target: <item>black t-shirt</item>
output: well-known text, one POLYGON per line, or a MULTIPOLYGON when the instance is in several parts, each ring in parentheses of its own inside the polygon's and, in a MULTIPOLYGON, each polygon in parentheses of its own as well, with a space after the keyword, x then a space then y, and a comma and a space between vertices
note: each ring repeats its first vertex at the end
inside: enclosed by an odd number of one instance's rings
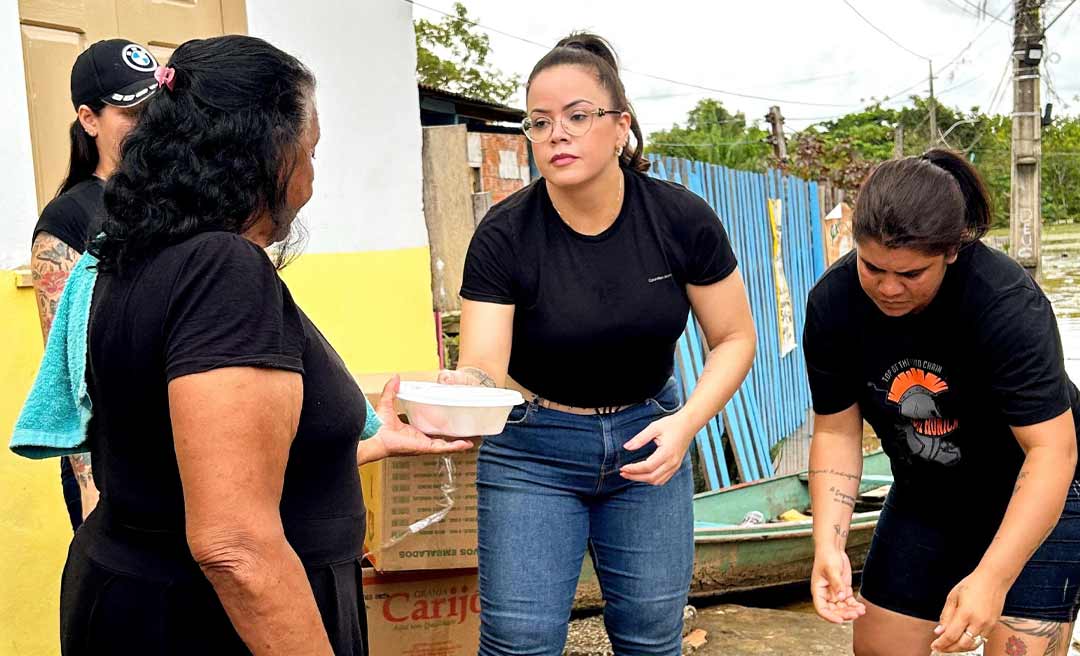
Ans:
POLYGON ((1050 302, 1024 269, 1004 254, 977 242, 960 251, 957 261, 948 267, 940 291, 922 312, 892 319, 880 312, 859 285, 856 252, 849 253, 829 269, 810 293, 804 337, 804 349, 815 412, 830 415, 858 403, 861 413, 877 433, 893 465, 895 504, 949 524, 973 515, 1001 519, 1008 504, 1024 455, 1009 426, 1026 426, 1049 420, 1070 409, 1080 426, 1080 394, 1065 373, 1062 346, 1050 302))
POLYGON ((673 371, 674 346, 685 328, 690 307, 685 285, 706 285, 725 279, 738 264, 726 233, 716 214, 703 199, 679 185, 625 170, 624 204, 613 225, 593 237, 575 232, 556 213, 542 178, 493 207, 478 227, 467 252, 461 296, 468 300, 515 305, 509 373, 514 380, 545 399, 580 407, 599 407, 636 403, 657 393, 673 371))
POLYGON ((56 237, 73 249, 80 253, 84 252, 89 238, 99 232, 103 215, 103 206, 104 184, 100 179, 93 177, 77 184, 63 194, 50 201, 43 211, 33 231, 33 239, 41 232, 45 232, 56 237))
MULTIPOLYGON (((365 515, 355 453, 365 420, 365 399, 342 360, 296 304, 263 250, 237 234, 216 232, 202 234, 166 249, 121 276, 101 273, 95 288, 88 337, 88 386, 94 409, 88 435, 104 518, 86 525, 97 532, 92 543, 94 560, 121 571, 144 575, 160 570, 177 577, 199 573, 185 544, 183 495, 174 449, 168 399, 168 383, 174 378, 230 366, 264 367, 297 372, 303 375, 303 406, 286 468, 280 508, 286 536, 312 577, 312 567, 361 557, 365 515), (143 535, 158 535, 150 548, 137 548, 143 535)), ((254 397, 236 403, 259 403, 254 397)))

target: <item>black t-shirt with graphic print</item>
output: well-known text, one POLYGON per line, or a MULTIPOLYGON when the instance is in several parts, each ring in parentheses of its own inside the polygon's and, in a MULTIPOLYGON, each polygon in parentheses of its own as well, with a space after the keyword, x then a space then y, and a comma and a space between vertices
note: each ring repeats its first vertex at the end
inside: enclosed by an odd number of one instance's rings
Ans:
POLYGON ((922 312, 892 319, 880 312, 859 285, 855 252, 849 253, 828 270, 810 293, 804 337, 804 347, 815 412, 830 415, 856 404, 876 432, 893 465, 895 505, 920 514, 927 520, 963 524, 972 516, 1001 520, 1025 455, 1009 427, 1031 425, 1057 417, 1071 408, 1075 422, 1080 428, 1080 394, 1065 372, 1062 346, 1050 302, 1022 267, 1000 252, 977 242, 961 250, 955 263, 949 266, 938 294, 922 312))
POLYGON ((467 253, 461 296, 468 300, 515 305, 509 376, 544 399, 580 407, 604 407, 639 402, 656 394, 672 374, 675 344, 685 328, 690 307, 685 285, 706 285, 725 279, 738 265, 727 235, 715 212, 703 199, 681 186, 624 169, 625 189, 623 206, 613 225, 594 237, 575 232, 557 215, 542 178, 493 207, 478 227, 467 253))

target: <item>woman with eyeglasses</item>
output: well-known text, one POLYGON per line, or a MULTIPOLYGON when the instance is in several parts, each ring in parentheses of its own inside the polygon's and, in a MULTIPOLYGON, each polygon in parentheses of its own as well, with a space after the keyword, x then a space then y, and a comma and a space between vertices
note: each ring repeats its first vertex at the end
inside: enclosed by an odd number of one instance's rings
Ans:
POLYGON ((492 208, 475 233, 465 263, 459 368, 442 374, 443 383, 508 386, 520 390, 528 401, 513 409, 504 432, 483 441, 478 468, 479 559, 482 612, 480 654, 562 654, 582 559, 589 550, 606 600, 604 619, 616 655, 678 656, 693 559, 692 475, 688 448, 696 432, 724 406, 748 372, 756 349, 754 327, 736 259, 722 224, 706 202, 680 185, 648 177, 640 128, 620 81, 615 54, 607 42, 592 34, 567 36, 536 64, 527 82, 528 116, 522 125, 543 177, 492 208), (674 348, 692 309, 712 349, 694 394, 682 405, 672 377, 674 348))

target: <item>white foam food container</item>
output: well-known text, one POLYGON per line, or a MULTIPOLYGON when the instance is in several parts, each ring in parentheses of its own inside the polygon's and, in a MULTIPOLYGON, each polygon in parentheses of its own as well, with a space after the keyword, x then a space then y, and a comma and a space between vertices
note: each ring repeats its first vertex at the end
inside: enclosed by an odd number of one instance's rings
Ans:
POLYGON ((467 438, 497 435, 502 432, 512 407, 524 402, 522 395, 515 390, 464 385, 449 385, 425 382, 402 382, 397 397, 404 407, 411 425, 428 435, 467 438))

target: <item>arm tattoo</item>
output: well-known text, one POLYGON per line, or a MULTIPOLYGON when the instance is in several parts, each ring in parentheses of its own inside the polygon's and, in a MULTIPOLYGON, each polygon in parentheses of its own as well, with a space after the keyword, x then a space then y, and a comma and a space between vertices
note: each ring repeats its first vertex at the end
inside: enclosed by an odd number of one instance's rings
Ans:
POLYGON ((826 474, 838 476, 853 481, 858 481, 861 479, 858 475, 846 472, 841 472, 834 469, 815 469, 813 470, 808 470, 808 476, 812 477, 816 475, 821 475, 826 474))
POLYGON ((845 545, 849 532, 848 530, 843 530, 840 524, 834 524, 833 527, 836 537, 836 546, 841 549, 843 549, 845 545))
POLYGON ((80 453, 68 457, 75 477, 81 488, 86 488, 93 485, 90 453, 80 453))
POLYGON ((43 337, 47 340, 60 298, 71 270, 79 257, 79 253, 53 235, 43 232, 34 239, 32 248, 31 261, 32 278, 37 302, 43 337))
POLYGON ((844 492, 834 486, 829 488, 829 491, 833 493, 833 500, 854 509, 856 504, 856 499, 855 497, 844 492))
POLYGON ((497 387, 495 380, 484 371, 476 367, 467 366, 459 369, 461 371, 475 377, 480 381, 480 385, 492 388, 497 387))
MULTIPOLYGON (((43 337, 47 341, 61 296, 71 271, 81 255, 77 251, 58 238, 46 232, 40 232, 32 243, 31 263, 32 277, 37 302, 43 337)), ((79 487, 84 490, 96 490, 92 477, 91 457, 88 452, 69 456, 69 461, 79 487)))
POLYGON ((1029 471, 1023 470, 1019 472, 1013 492, 1013 496, 1020 490, 1022 486, 1022 481, 1029 475, 1029 471))

